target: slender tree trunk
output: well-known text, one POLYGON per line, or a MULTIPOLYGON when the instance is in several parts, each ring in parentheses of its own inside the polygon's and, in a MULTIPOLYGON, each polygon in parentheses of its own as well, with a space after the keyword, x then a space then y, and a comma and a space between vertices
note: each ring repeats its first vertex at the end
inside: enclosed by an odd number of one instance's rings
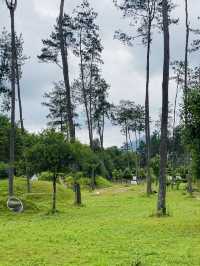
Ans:
POLYGON ((187 112, 188 90, 188 54, 189 38, 189 28, 188 11, 188 0, 185 0, 185 22, 186 32, 185 49, 185 58, 184 75, 184 97, 186 109, 185 114, 185 121, 187 124, 187 112))
POLYGON ((15 50, 16 66, 16 74, 17 88, 18 96, 19 108, 20 122, 22 133, 24 133, 24 129, 23 114, 22 106, 21 95, 20 80, 19 69, 17 57, 17 51, 15 50))
POLYGON ((86 91, 84 77, 83 59, 82 54, 82 35, 80 31, 80 61, 81 74, 81 78, 82 88, 83 98, 85 109, 87 122, 88 130, 90 145, 91 149, 93 149, 93 135, 91 122, 90 118, 90 114, 88 104, 86 91))
POLYGON ((75 139, 75 128, 73 118, 73 110, 71 100, 71 92, 69 78, 68 56, 68 53, 67 48, 64 42, 63 29, 63 22, 64 4, 64 0, 61 0, 60 4, 59 23, 59 32, 60 46, 62 61, 63 69, 63 73, 64 81, 66 92, 66 97, 67 113, 67 117, 69 129, 70 141, 72 141, 72 143, 75 139))
POLYGON ((60 92, 59 96, 60 106, 59 106, 60 120, 60 131, 63 132, 64 131, 63 124, 63 119, 64 121, 63 116, 64 118, 62 107, 62 96, 60 92))
POLYGON ((128 157, 127 164, 128 164, 128 168, 130 168, 129 153, 128 137, 128 127, 129 126, 125 125, 125 131, 126 143, 125 144, 128 157))
POLYGON ((16 74, 15 72, 16 60, 15 56, 16 52, 15 33, 15 27, 14 14, 15 10, 11 7, 10 9, 11 25, 11 44, 12 50, 11 75, 11 120, 10 139, 10 157, 9 176, 9 196, 13 196, 14 190, 13 186, 14 174, 15 151, 15 80, 16 74))
POLYGON ((101 147, 102 151, 104 147, 104 135, 105 121, 105 116, 103 113, 103 117, 102 120, 103 118, 102 124, 101 135, 100 139, 101 147))
POLYGON ((92 174, 91 187, 92 190, 95 190, 96 184, 95 172, 95 168, 93 166, 92 170, 92 174))
POLYGON ((151 20, 149 17, 148 30, 147 51, 146 71, 146 89, 145 108, 145 127, 146 145, 146 176, 147 186, 146 190, 148 197, 152 192, 152 185, 150 169, 150 128, 149 109, 149 80, 150 62, 150 55, 151 37, 151 20))
POLYGON ((90 124, 90 128, 92 139, 92 147, 93 145, 93 126, 92 111, 92 88, 93 72, 93 57, 94 57, 92 53, 92 57, 90 67, 90 75, 89 90, 89 114, 90 124))
POLYGON ((77 205, 81 205, 82 201, 81 200, 81 191, 80 184, 76 182, 75 182, 74 186, 75 194, 75 204, 77 205))
POLYGON ((138 177, 139 173, 138 164, 139 166, 138 161, 138 155, 137 151, 138 147, 138 142, 137 133, 135 130, 135 134, 136 146, 136 176, 138 177))
MULTIPOLYGON (((138 154, 138 166, 139 172, 140 174, 141 166, 141 157, 139 151, 138 154)), ((140 130, 138 133, 138 149, 140 147, 141 139, 140 130)))
POLYGON ((173 119, 173 133, 172 137, 173 141, 173 151, 172 166, 173 171, 172 182, 172 187, 175 182, 176 177, 175 176, 175 163, 176 159, 175 148, 175 131, 176 119, 176 115, 177 99, 178 95, 179 83, 179 73, 177 76, 177 82, 176 93, 174 103, 173 119))
POLYGON ((128 127, 126 124, 125 128, 125 132, 126 142, 125 144, 127 152, 128 152, 129 148, 128 145, 129 147, 128 142, 128 127))
POLYGON ((188 173, 187 178, 188 185, 187 188, 187 192, 192 196, 193 191, 192 182, 192 178, 191 173, 188 173))
POLYGON ((104 146, 103 148, 104 144, 103 146, 104 142, 104 134, 105 120, 105 116, 103 113, 102 118, 102 122, 100 118, 98 119, 97 124, 99 139, 101 148, 103 151, 104 146))
MULTIPOLYGON (((133 154, 134 154, 133 141, 132 143, 131 137, 129 129, 128 131, 129 141, 131 145, 131 149, 133 154)), ((135 159, 136 173, 136 177, 137 175, 137 155, 135 152, 135 159)))
POLYGON ((30 181, 30 177, 31 176, 27 175, 27 193, 31 193, 31 186, 30 181))
POLYGON ((158 198, 157 207, 157 211, 159 215, 166 215, 166 176, 167 154, 167 150, 168 118, 168 97, 169 75, 169 68, 170 54, 169 37, 169 33, 168 10, 168 1, 166 0, 162 0, 162 8, 163 24, 164 46, 164 57, 163 72, 162 95, 162 112, 161 131, 160 154, 160 166, 159 185, 158 198))
MULTIPOLYGON (((184 78, 184 96, 185 114, 185 125, 187 128, 188 124, 188 55, 189 39, 189 35, 190 31, 189 26, 188 9, 188 0, 185 0, 185 22, 186 32, 185 49, 185 61, 184 78)), ((192 194, 192 180, 189 176, 188 178, 188 193, 191 194, 192 194)), ((185 156, 189 157, 189 152, 187 148, 186 153, 188 154, 185 156)))
POLYGON ((52 213, 54 214, 56 211, 56 174, 54 171, 53 180, 53 190, 52 205, 52 213))

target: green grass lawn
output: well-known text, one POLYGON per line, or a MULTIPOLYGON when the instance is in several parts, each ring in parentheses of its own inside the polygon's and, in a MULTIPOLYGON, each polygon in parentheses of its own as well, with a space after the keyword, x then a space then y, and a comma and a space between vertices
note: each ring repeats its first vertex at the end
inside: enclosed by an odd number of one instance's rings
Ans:
POLYGON ((152 217, 156 204, 156 194, 150 198, 145 197, 143 186, 134 187, 118 186, 100 190, 99 196, 93 192, 83 191, 83 196, 84 207, 76 207, 73 203, 73 193, 58 185, 58 205, 59 213, 53 216, 48 213, 51 202, 51 183, 45 182, 34 182, 33 187, 33 194, 29 195, 25 194, 25 181, 20 180, 16 182, 15 190, 25 203, 25 212, 21 214, 14 214, 6 210, 6 196, 7 186, 5 181, 0 181, 0 266, 23 266, 64 265, 94 265, 103 266, 122 265, 126 266, 137 265, 153 265, 157 266, 166 265, 200 265, 200 200, 196 198, 191 198, 183 194, 183 190, 168 192, 167 200, 170 216, 163 218, 152 217))

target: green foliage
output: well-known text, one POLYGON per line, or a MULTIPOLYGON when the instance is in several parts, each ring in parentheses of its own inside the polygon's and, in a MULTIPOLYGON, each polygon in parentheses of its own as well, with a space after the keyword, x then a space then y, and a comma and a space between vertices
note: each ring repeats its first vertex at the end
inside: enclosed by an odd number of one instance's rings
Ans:
POLYGON ((40 180, 47 181, 51 181, 53 177, 53 173, 49 171, 45 171, 47 172, 42 172, 38 175, 38 179, 40 180))
POLYGON ((135 168, 135 153, 129 152, 124 151, 114 146, 114 147, 107 148, 105 151, 108 157, 109 156, 112 163, 112 170, 111 172, 116 169, 117 170, 119 170, 124 171, 127 167, 129 163, 130 168, 133 169, 135 168))
POLYGON ((67 185, 69 187, 73 187, 75 181, 80 184, 82 188, 84 188, 89 187, 91 182, 90 179, 91 178, 85 177, 83 172, 73 172, 75 173, 70 173, 70 174, 64 177, 64 181, 67 185))
POLYGON ((4 163, 5 162, 0 162, 0 178, 3 179, 1 178, 6 178, 8 175, 8 164, 4 163))
MULTIPOLYGON (((103 188, 110 187, 112 185, 111 182, 104 178, 100 176, 97 176, 95 179, 96 183, 96 187, 99 188, 103 188)), ((81 186, 83 188, 89 188, 91 185, 91 178, 81 176, 78 178, 76 178, 76 182, 78 182, 81 186)), ((65 178, 65 182, 67 186, 72 188, 74 184, 75 179, 73 175, 69 176, 66 176, 65 178)))
POLYGON ((200 179, 200 149, 199 147, 197 148, 192 150, 192 173, 194 178, 196 179, 200 179))
POLYGON ((74 177, 70 175, 68 177, 67 175, 64 179, 65 183, 68 187, 73 187, 74 183, 74 177))
POLYGON ((150 168, 151 178, 152 182, 157 182, 158 178, 158 176, 154 175, 152 168, 150 168))
POLYGON ((71 159, 71 149, 70 144, 65 141, 65 138, 63 134, 55 132, 54 130, 45 130, 40 136, 37 143, 32 146, 31 148, 26 151, 26 157, 28 164, 29 167, 35 172, 49 171, 58 173, 66 170, 69 163, 71 159))
POLYGON ((200 159, 200 111, 200 92, 199 87, 195 87, 190 90, 189 91, 187 102, 187 106, 184 106, 185 111, 189 112, 188 113, 188 117, 187 126, 184 132, 184 140, 187 145, 190 149, 192 157, 192 168, 193 176, 196 178, 200 178, 200 169, 199 165, 200 159))
POLYGON ((144 168, 140 168, 138 171, 138 175, 143 179, 146 178, 146 172, 144 168))
POLYGON ((122 178, 123 178, 123 174, 120 168, 119 170, 115 169, 114 169, 112 173, 113 180, 114 179, 118 180, 122 178))
POLYGON ((96 184, 97 188, 102 188, 111 187, 112 186, 111 182, 104 178, 100 176, 97 176, 96 179, 96 184))
MULTIPOLYGON (((9 146, 10 138, 9 140, 10 132, 10 122, 7 116, 0 114, 0 161, 5 162, 5 163, 9 162, 9 146)), ((15 153, 16 161, 18 161, 21 157, 23 149, 23 138, 21 132, 21 131, 16 124, 16 128, 15 147, 15 153)))
POLYGON ((157 155, 151 159, 150 163, 150 167, 151 167, 153 171, 153 175, 156 175, 154 176, 159 177, 159 171, 160 157, 161 156, 157 155))
POLYGON ((189 170, 187 166, 181 166, 177 168, 176 171, 176 175, 180 175, 182 179, 186 179, 186 175, 188 174, 189 170))
POLYGON ((89 187, 91 183, 91 179, 86 177, 83 177, 79 178, 78 182, 81 186, 87 188, 85 187, 89 187))
POLYGON ((76 142, 72 144, 70 144, 71 150, 71 154, 72 162, 74 166, 74 170, 82 171, 83 172, 85 176, 91 176, 92 171, 94 170, 98 172, 99 171, 101 171, 100 165, 101 167, 101 162, 96 154, 91 150, 89 146, 81 144, 80 142, 76 142))
MULTIPOLYGON (((94 176, 102 176, 106 178, 110 178, 114 175, 115 178, 119 178, 123 177, 123 173, 128 166, 134 173, 136 158, 136 154, 133 152, 127 152, 116 147, 112 147, 102 150, 92 151, 88 145, 84 145, 77 141, 73 143, 68 142, 64 134, 56 132, 55 130, 46 130, 41 133, 36 135, 25 132, 25 134, 21 134, 21 130, 17 128, 16 131, 16 159, 15 163, 16 175, 20 176, 25 175, 31 176, 36 173, 49 172, 54 173, 55 170, 58 173, 62 172, 66 175, 72 172, 82 172, 83 177, 87 177, 91 178, 94 172, 94 176)), ((0 120, 1 125, 0 130, 0 161, 7 163, 9 162, 9 133, 10 123, 8 118, 1 115, 0 120)), ((48 177, 43 177, 48 180, 48 177)))
POLYGON ((133 174, 132 173, 131 169, 130 168, 126 168, 123 173, 123 178, 128 179, 132 179, 133 174))
POLYGON ((151 156, 152 158, 157 156, 159 153, 160 141, 160 137, 158 132, 156 131, 154 131, 151 137, 151 156))

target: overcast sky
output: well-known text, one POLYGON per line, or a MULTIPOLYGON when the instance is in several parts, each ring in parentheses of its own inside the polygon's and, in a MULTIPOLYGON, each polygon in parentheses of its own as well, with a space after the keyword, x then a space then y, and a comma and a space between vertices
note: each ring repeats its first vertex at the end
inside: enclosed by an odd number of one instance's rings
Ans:
MULTIPOLYGON (((40 39, 48 37, 59 11, 59 0, 18 0, 18 7, 16 13, 16 32, 23 33, 25 54, 30 56, 30 60, 25 64, 24 69, 22 83, 22 92, 25 126, 28 130, 36 132, 46 128, 46 119, 47 109, 41 105, 44 92, 51 90, 52 86, 52 82, 61 80, 62 76, 59 68, 51 64, 40 64, 36 56, 40 54, 42 44, 40 39)), ((122 18, 122 14, 114 7, 112 0, 90 0, 91 5, 98 13, 98 23, 100 27, 100 32, 104 48, 103 55, 104 62, 103 71, 104 77, 111 86, 110 93, 110 100, 117 105, 120 99, 131 100, 144 105, 145 89, 145 56, 146 52, 145 47, 136 42, 134 47, 127 47, 123 45, 117 40, 112 39, 115 30, 121 29, 125 31, 129 29, 128 22, 122 18)), ((161 101, 162 68, 163 54, 163 38, 162 34, 155 33, 151 55, 150 101, 151 117, 156 120, 160 111, 161 101)), ((183 59, 184 53, 184 0, 178 0, 174 1, 178 6, 172 16, 180 18, 179 25, 170 27, 171 39, 171 60, 178 59, 183 59)), ((115 145, 120 146, 124 140, 120 132, 119 128, 108 125, 105 130, 105 146, 115 145)), ((200 24, 197 18, 200 14, 200 0, 190 0, 189 5, 190 19, 191 27, 198 28, 200 24)), ((0 12, 0 25, 1 31, 4 25, 9 29, 10 23, 8 10, 1 3, 0 12)), ((78 76, 77 60, 71 55, 69 56, 70 72, 70 77, 71 81, 78 76)), ((65 12, 71 14, 74 8, 80 1, 76 0, 72 1, 66 0, 65 7, 65 12)), ((83 142, 88 143, 87 130, 83 127, 78 133, 79 139, 83 142)), ((171 83, 169 92, 170 98, 170 102, 174 102, 175 86, 171 83)), ((190 64, 198 64, 200 58, 198 53, 190 57, 190 64)))

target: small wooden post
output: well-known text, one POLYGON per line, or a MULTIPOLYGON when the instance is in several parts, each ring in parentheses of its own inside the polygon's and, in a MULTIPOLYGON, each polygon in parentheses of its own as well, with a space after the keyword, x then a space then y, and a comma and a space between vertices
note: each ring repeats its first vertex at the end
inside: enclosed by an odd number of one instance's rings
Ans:
POLYGON ((75 194, 75 204, 77 205, 81 205, 82 201, 81 200, 81 188, 79 183, 75 182, 74 186, 75 194))

